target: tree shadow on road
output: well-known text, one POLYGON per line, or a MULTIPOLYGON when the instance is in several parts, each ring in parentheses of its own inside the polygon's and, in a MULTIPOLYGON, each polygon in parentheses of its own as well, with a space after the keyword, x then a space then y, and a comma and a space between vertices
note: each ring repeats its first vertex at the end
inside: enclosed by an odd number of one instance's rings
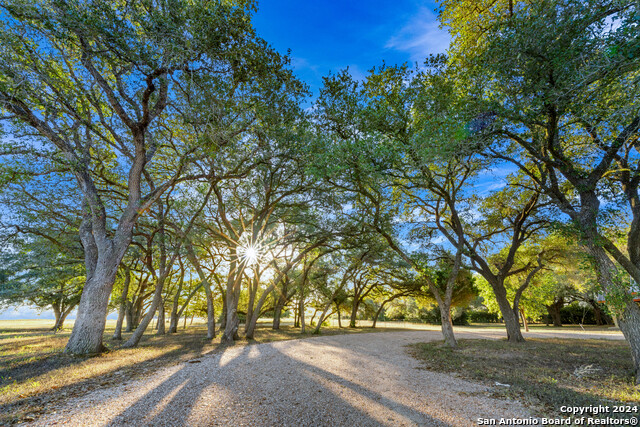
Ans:
MULTIPOLYGON (((128 405, 110 418, 109 425, 296 425, 385 425, 412 424, 436 426, 451 426, 445 422, 367 387, 285 354, 275 345, 228 347, 221 352, 202 357, 199 363, 187 363, 131 403, 139 387, 144 387, 144 383, 133 385, 129 390, 121 388, 109 396, 109 401, 101 404, 106 408, 124 404, 128 405), (374 415, 366 407, 377 407, 374 415)), ((148 381, 155 381, 151 376, 148 381)))

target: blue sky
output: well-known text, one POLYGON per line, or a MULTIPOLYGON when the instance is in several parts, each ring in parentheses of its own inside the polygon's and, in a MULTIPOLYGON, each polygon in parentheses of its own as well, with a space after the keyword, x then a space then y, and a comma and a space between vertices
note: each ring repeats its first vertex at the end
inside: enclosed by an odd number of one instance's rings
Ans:
POLYGON ((361 78, 374 66, 380 65, 383 60, 388 64, 422 62, 431 53, 444 53, 449 43, 449 34, 440 28, 437 20, 436 3, 432 1, 414 1, 408 0, 378 1, 348 0, 344 1, 264 0, 258 3, 258 11, 252 19, 258 34, 281 53, 291 49, 292 65, 298 77, 308 83, 315 98, 322 83, 322 77, 347 67, 356 78, 361 78))

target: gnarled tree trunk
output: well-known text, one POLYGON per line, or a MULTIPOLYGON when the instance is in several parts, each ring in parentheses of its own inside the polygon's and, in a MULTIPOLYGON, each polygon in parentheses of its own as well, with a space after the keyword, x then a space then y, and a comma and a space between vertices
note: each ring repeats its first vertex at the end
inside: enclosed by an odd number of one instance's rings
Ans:
POLYGON ((80 301, 77 315, 72 333, 64 351, 74 354, 92 354, 99 353, 105 350, 103 343, 103 334, 105 327, 109 301, 116 274, 121 258, 115 254, 98 259, 95 271, 86 282, 80 301))
MULTIPOLYGON (((624 307, 612 307, 612 313, 618 313, 618 324, 625 338, 629 344, 635 369, 636 379, 636 384, 640 384, 640 309, 637 304, 632 299, 631 295, 628 295, 628 300, 624 307)), ((599 282, 604 290, 605 294, 616 292, 616 286, 623 286, 615 281, 615 276, 617 269, 603 248, 593 243, 588 243, 587 248, 591 256, 595 266, 599 282)))
MULTIPOLYGON (((494 290, 494 294, 502 315, 507 333, 507 340, 510 342, 524 342, 525 340, 521 332, 520 323, 518 318, 519 316, 515 313, 508 300, 505 287, 499 278, 488 281, 494 290)), ((486 276, 485 279, 489 279, 486 276)))

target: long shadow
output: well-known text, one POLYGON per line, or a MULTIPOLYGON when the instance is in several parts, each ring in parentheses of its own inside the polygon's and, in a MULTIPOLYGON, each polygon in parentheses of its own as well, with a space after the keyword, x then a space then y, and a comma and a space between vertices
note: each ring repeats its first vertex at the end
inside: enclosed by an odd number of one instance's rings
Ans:
MULTIPOLYGON (((212 357, 203 357, 200 364, 184 366, 111 419, 109 425, 195 425, 210 424, 227 425, 240 422, 246 424, 253 422, 262 425, 390 425, 390 420, 382 422, 340 396, 315 378, 321 378, 334 384, 339 384, 361 400, 366 399, 384 407, 403 420, 408 420, 419 425, 447 426, 451 425, 340 376, 286 355, 276 347, 267 343, 268 347, 249 345, 243 347, 232 359, 221 365, 221 360, 227 356, 226 351, 212 357), (287 409, 277 414, 261 418, 260 409, 277 404, 287 409), (288 389, 274 389, 271 381, 261 381, 273 376, 295 380, 291 383, 275 381, 288 389), (223 393, 224 402, 217 401, 214 393, 223 393), (275 368, 268 363, 271 359, 279 361, 275 368), (249 357, 252 352, 259 353, 254 357, 249 357), (199 419, 189 421, 191 415, 199 419), (314 402, 309 404, 310 395, 314 402)), ((114 401, 127 401, 124 389, 121 395, 112 397, 114 401)), ((227 351, 235 351, 233 346, 227 351)))
MULTIPOLYGON (((0 382, 0 387, 14 382, 19 384, 31 379, 48 373, 52 371, 81 363, 95 356, 74 356, 65 354, 60 350, 48 354, 39 352, 35 352, 24 355, 23 359, 28 360, 22 363, 18 360, 12 365, 0 370, 0 378, 4 378, 0 382), (33 357, 41 356, 34 360, 33 357)), ((7 356, 6 359, 16 359, 16 356, 7 356)))
MULTIPOLYGON (((4 386, 15 382, 19 384, 23 382, 40 376, 55 370, 64 368, 84 362, 87 360, 101 355, 95 355, 81 356, 65 354, 62 350, 45 353, 36 351, 25 354, 24 357, 17 357, 14 355, 0 356, 0 361, 16 359, 14 363, 0 370, 0 388, 4 386), (26 360, 25 363, 18 359, 26 360), (33 360, 34 355, 37 359, 33 360)), ((168 363, 175 359, 175 356, 179 355, 189 349, 200 353, 206 344, 199 333, 187 336, 193 340, 190 340, 182 345, 177 349, 164 354, 156 358, 148 359, 144 362, 163 360, 162 359, 166 358, 168 363)), ((150 346, 147 342, 155 337, 149 334, 144 336, 139 348, 150 346)), ((35 339, 19 342, 22 347, 39 342, 40 340, 35 339)), ((105 333, 103 339, 105 343, 113 345, 114 341, 110 339, 111 333, 105 333)), ((125 341, 115 343, 115 347, 108 351, 120 351, 119 345, 125 341)), ((183 337, 176 335, 178 344, 183 337)))
MULTIPOLYGON (((58 351, 43 352, 42 349, 26 352, 23 356, 16 356, 15 353, 0 357, 0 366, 9 361, 7 366, 0 368, 0 388, 13 383, 19 384, 58 369, 62 369, 74 365, 79 364, 99 355, 83 356, 73 356, 64 353, 62 349, 58 351)), ((189 334, 188 337, 194 339, 189 344, 181 346, 178 350, 170 352, 153 360, 167 358, 169 363, 189 346, 196 351, 201 351, 205 344, 201 339, 201 334, 189 334)), ((52 331, 38 328, 36 335, 54 336, 68 339, 70 332, 55 335, 52 331)), ((39 338, 20 340, 19 346, 23 347, 43 342, 39 338)), ((108 345, 114 345, 110 332, 104 334, 103 341, 108 345)), ((155 336, 151 333, 147 333, 143 338, 140 347, 144 347, 147 341, 155 336)), ((14 344, 3 344, 2 341, 8 337, 0 337, 0 350, 5 346, 9 347, 14 344)), ((116 346, 110 350, 118 352, 120 342, 115 342, 116 346)), ((175 336, 180 339, 185 339, 179 335, 175 336)), ((34 329, 25 329, 33 333, 34 329)), ((250 344, 258 343, 253 340, 250 344)), ((17 333, 18 337, 23 335, 17 333)), ((213 352, 219 351, 215 348, 213 352)))
MULTIPOLYGON (((199 357, 205 354, 203 350, 209 343, 199 335, 193 335, 193 341, 186 342, 175 349, 152 358, 124 366, 115 366, 113 370, 73 383, 22 398, 0 405, 0 414, 10 414, 19 412, 23 408, 32 408, 28 411, 33 415, 38 415, 44 411, 44 407, 54 401, 61 401, 73 398, 77 398, 90 392, 96 388, 106 385, 115 385, 119 382, 131 380, 133 378, 125 373, 132 373, 134 378, 140 372, 140 368, 145 368, 148 375, 150 366, 154 371, 166 367, 175 364, 177 359, 187 353, 194 353, 199 357)), ((46 373, 50 371, 81 363, 90 357, 71 356, 59 353, 39 360, 19 366, 19 370, 5 369, 0 373, 7 372, 14 375, 10 382, 17 381, 16 373, 20 373, 19 377, 24 381, 46 373)))
MULTIPOLYGON (((0 335, 7 333, 13 334, 19 336, 39 334, 46 333, 53 333, 52 328, 28 328, 0 328, 0 335)), ((5 336, 1 338, 6 338, 5 336)))
MULTIPOLYGON (((448 426, 450 425, 427 414, 425 412, 419 411, 411 407, 390 399, 370 389, 346 379, 333 373, 297 359, 293 359, 299 364, 303 366, 305 371, 325 378, 334 383, 339 384, 351 390, 351 391, 378 403, 390 410, 420 425, 443 425, 448 426)), ((289 357, 282 353, 284 357, 289 357)))
MULTIPOLYGON (((11 364, 0 370, 0 387, 16 382, 20 383, 47 373, 53 370, 80 363, 88 359, 89 357, 72 356, 64 354, 61 349, 56 351, 46 352, 39 351, 26 352, 24 355, 17 356, 17 351, 4 356, 0 357, 2 363, 10 362, 11 364)), ((34 338, 33 339, 21 340, 17 345, 24 347, 35 344, 42 341, 42 339, 34 338)), ((0 339, 0 348, 13 346, 13 344, 3 344, 0 339)), ((52 335, 54 333, 44 334, 42 332, 37 335, 52 335)))
MULTIPOLYGON (((215 350, 203 355, 202 360, 197 366, 187 364, 178 371, 173 374, 152 390, 123 411, 111 421, 109 425, 128 425, 142 415, 145 416, 158 408, 158 413, 150 420, 144 419, 144 423, 150 425, 166 424, 165 418, 176 420, 186 420, 189 416, 193 406, 205 388, 212 384, 206 381, 206 377, 198 375, 192 375, 198 368, 212 370, 220 368, 219 363, 225 352, 221 352, 213 357, 205 357, 212 356, 218 349, 231 350, 239 347, 220 345, 215 350), (171 399, 160 408, 158 407, 166 397, 172 394, 176 389, 177 391, 171 399)), ((252 345, 245 345, 234 360, 240 359, 256 348, 252 345)))

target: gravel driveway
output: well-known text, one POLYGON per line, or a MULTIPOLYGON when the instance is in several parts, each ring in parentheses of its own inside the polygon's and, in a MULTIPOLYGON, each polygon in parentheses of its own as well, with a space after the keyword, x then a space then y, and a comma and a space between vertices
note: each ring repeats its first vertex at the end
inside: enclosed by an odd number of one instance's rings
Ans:
MULTIPOLYGON (((529 412, 517 402, 494 399, 487 396, 489 388, 448 375, 419 369, 420 363, 407 353, 406 344, 442 339, 440 333, 432 330, 343 335, 231 347, 221 352, 200 358, 200 363, 187 363, 160 370, 148 378, 96 391, 72 401, 63 409, 39 419, 37 425, 63 424, 84 426, 103 425, 203 426, 208 425, 296 426, 300 425, 361 426, 389 425, 464 426, 476 425, 477 418, 512 417, 529 417, 529 412)), ((496 331, 456 333, 458 337, 495 338, 505 335, 496 331)))

